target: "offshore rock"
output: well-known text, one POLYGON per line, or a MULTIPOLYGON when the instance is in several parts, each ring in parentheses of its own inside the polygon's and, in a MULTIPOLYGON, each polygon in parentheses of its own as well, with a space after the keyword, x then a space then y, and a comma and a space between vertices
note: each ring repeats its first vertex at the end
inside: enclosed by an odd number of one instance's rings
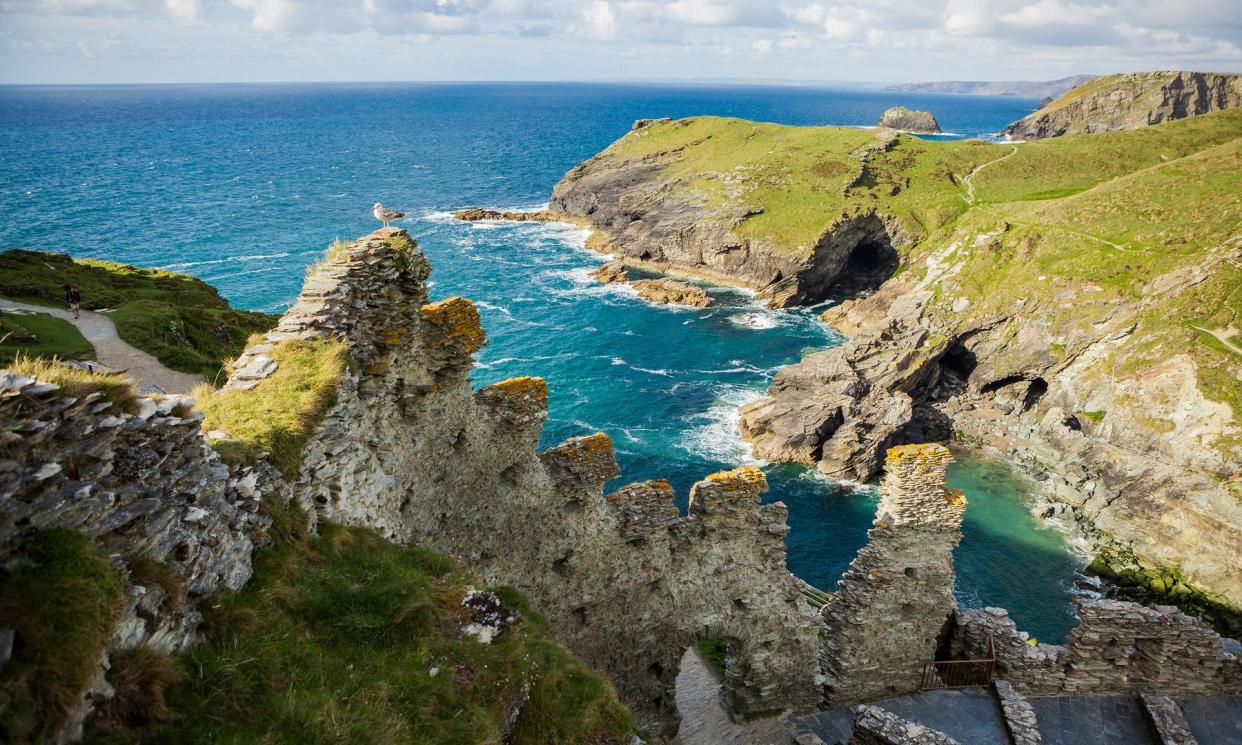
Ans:
POLYGON ((884 111, 878 123, 879 127, 914 133, 936 134, 942 131, 934 115, 929 112, 913 110, 903 107, 892 107, 884 111))
POLYGON ((561 218, 546 211, 506 211, 482 208, 472 208, 454 212, 453 216, 457 219, 471 222, 488 220, 509 221, 533 221, 538 222, 559 220, 561 218))
POLYGON ((621 261, 611 261, 591 273, 592 278, 602 283, 628 283, 630 280, 627 268, 621 261))
POLYGON ((1242 105, 1242 76, 1231 74, 1173 71, 1161 71, 1106 76, 1092 80, 1072 89, 1035 112, 1005 128, 1001 133, 1009 138, 1026 140, 1077 134, 1129 130, 1242 105))
POLYGON ((681 305, 696 307, 709 307, 713 304, 710 295, 702 289, 686 283, 668 279, 647 279, 633 282, 632 286, 637 290, 639 296, 650 301, 666 304, 681 305))

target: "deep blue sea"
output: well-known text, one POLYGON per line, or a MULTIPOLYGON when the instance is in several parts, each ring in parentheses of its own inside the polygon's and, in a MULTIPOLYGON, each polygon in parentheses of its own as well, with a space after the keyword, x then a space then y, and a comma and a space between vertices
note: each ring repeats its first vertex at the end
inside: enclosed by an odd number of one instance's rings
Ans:
MULTIPOLYGON (((585 233, 569 226, 546 224, 465 224, 451 220, 447 211, 468 206, 519 208, 542 205, 561 174, 625 133, 635 118, 713 114, 793 124, 871 125, 892 104, 930 110, 953 136, 986 136, 1035 108, 1035 100, 778 87, 558 84, 357 84, 0 88, 0 248, 27 247, 185 271, 212 283, 237 307, 281 311, 297 295, 305 268, 336 238, 349 239, 374 229, 369 208, 376 200, 410 213, 402 225, 417 238, 434 265, 432 296, 463 295, 478 303, 491 343, 479 354, 478 384, 522 374, 545 376, 552 391, 544 444, 602 429, 613 437, 625 480, 667 477, 684 505, 690 485, 710 472, 753 460, 736 431, 737 408, 760 395, 776 368, 841 340, 806 312, 776 313, 755 305, 744 291, 710 288, 722 305, 702 311, 647 305, 625 287, 594 285, 586 276, 603 258, 583 249, 585 233)), ((962 455, 950 478, 970 499, 958 560, 958 593, 963 603, 1008 606, 1020 625, 1044 640, 1060 639, 1068 630, 1076 559, 1061 534, 1030 517, 1032 487, 1003 463, 962 455)), ((783 500, 790 509, 789 564, 794 573, 829 591, 865 539, 876 499, 871 488, 830 483, 807 468, 766 464, 771 500, 783 500)))

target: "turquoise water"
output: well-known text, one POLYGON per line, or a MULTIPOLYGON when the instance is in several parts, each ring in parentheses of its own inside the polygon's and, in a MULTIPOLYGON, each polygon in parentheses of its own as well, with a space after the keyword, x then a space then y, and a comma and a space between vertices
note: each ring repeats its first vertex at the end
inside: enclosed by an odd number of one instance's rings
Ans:
MULTIPOLYGON (((433 262, 432 295, 465 295, 478 303, 490 339, 474 377, 480 385, 523 373, 547 378, 551 396, 544 444, 600 429, 612 435, 625 480, 667 477, 684 505, 690 484, 707 474, 751 459, 734 426, 739 405, 760 395, 776 368, 841 340, 806 312, 770 313, 737 289, 710 288, 720 307, 692 310, 649 305, 625 287, 594 285, 585 275, 603 260, 582 248, 585 234, 569 226, 546 224, 466 224, 451 220, 447 211, 465 206, 534 207, 546 202, 551 187, 564 172, 625 132, 634 118, 714 113, 795 124, 871 124, 888 105, 931 109, 948 131, 973 135, 991 133, 1034 108, 1029 100, 848 92, 809 88, 564 85, 381 85, 338 86, 220 86, 0 89, 0 247, 32 247, 187 271, 212 283, 239 307, 279 311, 296 295, 305 268, 334 237, 350 238, 373 229, 369 206, 377 200, 410 213, 405 223, 433 262)), ((965 457, 951 475, 971 500, 958 559, 962 602, 1005 605, 1025 628, 1043 639, 1060 638, 1068 629, 1074 565, 1058 532, 1040 528, 1028 512, 1029 485, 1000 465, 965 457)), ((768 464, 769 498, 790 506, 789 564, 795 573, 829 590, 864 541, 875 503, 871 489, 830 483, 806 468, 768 464)))

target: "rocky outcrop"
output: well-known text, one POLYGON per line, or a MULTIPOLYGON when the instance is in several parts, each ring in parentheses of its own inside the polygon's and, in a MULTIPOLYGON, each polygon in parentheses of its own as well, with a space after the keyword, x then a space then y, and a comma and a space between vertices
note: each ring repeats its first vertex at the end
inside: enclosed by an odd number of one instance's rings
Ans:
POLYGON ((591 277, 602 283, 624 283, 633 286, 640 297, 649 301, 664 304, 680 305, 694 307, 709 307, 714 304, 710 295, 703 289, 687 283, 665 278, 636 280, 631 278, 628 269, 622 262, 612 261, 591 273, 591 277))
POLYGON ((914 133, 934 134, 942 131, 934 115, 930 112, 913 110, 903 107, 890 107, 883 112, 878 123, 879 127, 914 133))
POLYGON ((860 706, 853 723, 853 730, 848 745, 959 745, 956 740, 938 731, 917 723, 911 722, 877 706, 860 706))
MULTIPOLYGON (((217 592, 242 588, 251 575, 252 550, 271 522, 260 510, 263 493, 279 500, 285 493, 284 484, 271 467, 228 467, 221 462, 200 431, 202 415, 190 410, 194 400, 174 395, 111 400, 101 391, 75 393, 71 388, 0 370, 0 506, 0 562, 9 562, 27 535, 51 528, 68 528, 93 537, 112 558, 124 581, 124 603, 99 664, 95 683, 82 695, 78 709, 69 713, 57 740, 78 739, 88 713, 114 693, 105 676, 110 656, 140 647, 163 652, 181 652, 191 643, 202 620, 195 603, 217 592), (134 562, 162 565, 165 575, 158 583, 134 573, 134 562)), ((9 643, 22 645, 20 635, 9 643)))
MULTIPOLYGON (((685 187, 690 178, 674 174, 679 148, 638 157, 614 158, 609 150, 573 168, 554 188, 549 210, 569 221, 589 224, 596 232, 591 246, 637 268, 684 275, 757 290, 757 297, 772 307, 782 308, 817 302, 829 295, 855 253, 882 257, 882 279, 896 264, 893 245, 910 239, 898 224, 864 208, 834 219, 826 213, 824 230, 812 240, 795 247, 779 246, 763 237, 748 235, 739 228, 764 210, 730 199, 716 203, 685 187)), ((855 172, 864 181, 863 160, 873 150, 867 146, 848 156, 848 163, 832 163, 826 171, 843 177, 855 172)), ((723 182, 726 192, 739 196, 750 189, 745 174, 705 173, 703 179, 723 182)), ((636 139, 687 126, 691 119, 647 124, 626 137, 636 139)), ((881 151, 892 144, 892 133, 877 143, 881 151)), ((835 188, 848 190, 854 183, 846 179, 835 188)))
POLYGON ((940 640, 955 606, 953 551, 961 539, 961 522, 966 503, 962 493, 945 489, 945 468, 952 459, 948 449, 938 445, 911 445, 891 449, 887 455, 887 471, 874 524, 868 535, 868 542, 854 559, 822 613, 827 629, 821 654, 825 702, 835 705, 871 700, 920 689, 926 664, 935 660, 940 640))
POLYGON ((646 279, 632 282, 632 286, 636 289, 640 297, 650 301, 665 304, 681 305, 695 307, 709 307, 713 304, 710 295, 701 288, 686 283, 668 279, 646 279))
POLYGON ((470 222, 490 220, 511 221, 530 221, 537 222, 561 219, 547 211, 511 211, 482 208, 471 208, 454 212, 453 216, 457 219, 470 222))
POLYGON ((1127 130, 1235 107, 1242 105, 1242 77, 1234 74, 1175 71, 1160 71, 1114 75, 1093 79, 1067 92, 1035 112, 1005 128, 1001 134, 1014 139, 1027 140, 1067 135, 1127 130))
POLYGON ((760 504, 759 495, 766 487, 762 472, 748 468, 713 475, 693 487, 689 515, 679 517, 666 482, 631 483, 605 497, 604 484, 619 475, 610 439, 602 433, 576 438, 538 454, 540 431, 546 415, 548 385, 539 378, 516 378, 473 390, 469 374, 484 337, 476 307, 460 297, 430 303, 424 282, 431 268, 420 251, 401 252, 393 245, 409 242, 404 233, 389 228, 347 246, 308 279, 304 293, 272 334, 338 338, 350 346, 351 367, 328 414, 308 442, 292 493, 319 519, 373 528, 394 541, 422 545, 460 558, 486 583, 515 585, 551 620, 561 642, 611 678, 644 727, 653 732, 675 731, 673 687, 682 653, 699 637, 728 638, 731 659, 725 671, 725 694, 734 714, 745 716, 811 706, 817 695, 814 683, 818 622, 785 564, 786 509, 781 503, 760 504))

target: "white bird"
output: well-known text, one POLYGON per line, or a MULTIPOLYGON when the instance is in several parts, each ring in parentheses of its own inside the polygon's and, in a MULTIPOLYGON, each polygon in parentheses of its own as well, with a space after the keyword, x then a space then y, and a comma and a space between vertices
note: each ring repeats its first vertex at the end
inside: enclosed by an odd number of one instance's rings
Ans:
POLYGON ((385 227, 388 227, 391 221, 405 217, 405 213, 382 207, 382 203, 376 202, 373 208, 373 216, 378 220, 382 222, 385 227))

